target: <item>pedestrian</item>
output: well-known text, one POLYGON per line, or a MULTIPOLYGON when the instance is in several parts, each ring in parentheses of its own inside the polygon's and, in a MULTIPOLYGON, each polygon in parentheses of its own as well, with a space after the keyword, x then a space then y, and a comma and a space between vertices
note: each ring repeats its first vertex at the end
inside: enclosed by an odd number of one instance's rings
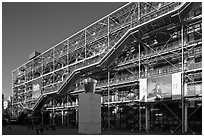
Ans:
POLYGON ((38 127, 37 125, 36 130, 37 136, 39 133, 39 125, 38 127))
POLYGON ((40 131, 42 135, 43 133, 43 129, 44 131, 43 124, 41 122, 40 127, 40 131))
POLYGON ((2 124, 3 122, 3 127, 6 127, 6 121, 3 117, 2 124))
POLYGON ((8 119, 8 125, 9 127, 7 128, 11 129, 11 127, 10 116, 8 119))
POLYGON ((51 125, 51 128, 54 132, 55 130, 55 124, 53 122, 51 125))
POLYGON ((12 129, 10 125, 9 125, 8 129, 12 129))
POLYGON ((30 123, 27 123, 28 129, 29 131, 30 129, 30 123))
POLYGON ((26 124, 28 128, 29 131, 30 129, 30 119, 26 118, 26 124))
POLYGON ((8 129, 12 129, 11 128, 10 118, 8 121, 8 129))
POLYGON ((33 130, 34 122, 32 118, 31 121, 31 130, 33 130))
POLYGON ((55 126, 55 123, 53 123, 53 128, 54 132, 56 130, 55 126))

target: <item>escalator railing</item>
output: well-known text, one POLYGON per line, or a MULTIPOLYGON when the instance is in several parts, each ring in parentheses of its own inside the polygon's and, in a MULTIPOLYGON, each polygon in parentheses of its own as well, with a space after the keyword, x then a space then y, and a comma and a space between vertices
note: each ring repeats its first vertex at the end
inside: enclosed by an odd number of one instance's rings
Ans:
MULTIPOLYGON (((56 93, 67 92, 68 90, 83 73, 86 72, 90 71, 99 67, 103 67, 108 66, 116 57, 117 59, 118 54, 115 53, 121 52, 125 45, 136 37, 130 35, 137 32, 137 28, 141 26, 139 25, 145 25, 147 21, 146 22, 140 21, 138 21, 134 28, 130 28, 124 33, 123 31, 123 34, 117 42, 114 42, 114 44, 109 44, 109 47, 108 47, 99 55, 97 60, 100 60, 93 63, 92 62, 89 66, 88 60, 85 59, 83 63, 88 64, 86 65, 80 65, 80 67, 72 71, 70 74, 58 90, 51 93, 56 93)), ((171 4, 167 4, 170 6, 166 6, 167 10, 165 11, 166 15, 167 13, 169 14, 177 11, 181 9, 186 3, 181 4, 177 3, 174 4, 176 5, 171 4)), ((33 111, 34 110, 37 108, 39 108, 38 105, 41 104, 47 95, 48 94, 42 94, 38 99, 33 107, 33 111)), ((148 19, 148 22, 150 22, 150 20, 154 20, 160 16, 165 16, 162 14, 158 13, 158 16, 155 17, 155 16, 152 17, 147 15, 148 19)), ((155 14, 160 11, 158 10, 154 12, 156 13, 155 14)), ((164 12, 163 10, 160 12, 164 12)))

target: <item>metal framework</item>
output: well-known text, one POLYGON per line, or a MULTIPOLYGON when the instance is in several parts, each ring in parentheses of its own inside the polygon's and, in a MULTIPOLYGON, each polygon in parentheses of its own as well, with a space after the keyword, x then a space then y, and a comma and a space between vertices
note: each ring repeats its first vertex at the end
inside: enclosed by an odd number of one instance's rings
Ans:
MULTIPOLYGON (((144 102, 139 99, 139 93, 140 79, 156 77, 174 74, 181 71, 181 95, 177 100, 162 99, 158 102, 162 105, 166 107, 168 111, 178 119, 180 123, 171 131, 174 132, 182 126, 182 134, 188 130, 194 133, 187 125, 187 120, 198 110, 200 106, 188 116, 186 107, 192 99, 198 99, 202 94, 202 60, 202 12, 200 3, 161 2, 140 2, 136 3, 129 3, 61 42, 18 68, 12 72, 13 80, 13 90, 14 102, 13 106, 16 116, 25 108, 30 109, 36 109, 40 102, 47 97, 48 101, 42 104, 49 102, 49 97, 62 94, 62 98, 68 97, 61 100, 61 105, 45 106, 48 111, 62 110, 62 116, 67 108, 75 108, 76 116, 77 120, 77 100, 72 101, 71 97, 77 98, 77 94, 83 92, 83 80, 87 77, 92 77, 97 79, 96 92, 102 95, 102 107, 107 107, 107 124, 103 125, 109 129, 114 127, 111 117, 113 112, 122 111, 125 105, 137 108, 138 118, 130 114, 140 125, 134 123, 130 130, 135 130, 137 126, 140 131, 143 129, 149 131, 148 121, 145 117, 147 109, 151 106, 152 102, 144 102), (167 101, 180 101, 182 104, 182 114, 181 119, 165 102, 167 101), (36 81, 40 81, 40 93, 34 93, 36 81), (75 78, 76 73, 81 76, 75 78), (109 59, 112 59, 109 64, 109 59)), ((157 100, 153 104, 158 105, 157 100)))

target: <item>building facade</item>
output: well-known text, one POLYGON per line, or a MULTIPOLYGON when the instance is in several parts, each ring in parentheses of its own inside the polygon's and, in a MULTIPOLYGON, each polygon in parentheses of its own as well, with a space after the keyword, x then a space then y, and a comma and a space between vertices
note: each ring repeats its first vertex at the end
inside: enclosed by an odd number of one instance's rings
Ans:
POLYGON ((58 125, 71 126, 77 126, 78 122, 78 94, 84 92, 84 80, 90 77, 97 80, 95 92, 101 95, 101 102, 102 128, 128 129, 132 131, 137 130, 161 130, 177 132, 202 132, 202 3, 180 2, 135 2, 127 4, 99 20, 40 54, 33 54, 29 61, 12 71, 13 105, 13 116, 19 116, 26 110, 31 110, 34 112, 41 112, 41 116, 45 117, 42 121, 48 124, 52 121, 58 125))

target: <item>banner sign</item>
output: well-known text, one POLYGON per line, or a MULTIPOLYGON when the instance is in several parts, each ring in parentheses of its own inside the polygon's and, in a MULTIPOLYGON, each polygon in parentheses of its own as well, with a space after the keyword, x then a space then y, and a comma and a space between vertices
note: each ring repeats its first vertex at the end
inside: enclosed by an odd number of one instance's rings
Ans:
POLYGON ((42 78, 38 78, 40 79, 37 79, 33 81, 32 82, 32 91, 33 89, 32 95, 32 99, 36 99, 40 97, 41 93, 42 82, 42 78))
POLYGON ((173 74, 172 75, 172 99, 181 99, 181 72, 173 74))
MULTIPOLYGON (((139 100, 142 101, 146 102, 147 101, 155 101, 155 99, 171 98, 174 99, 181 99, 181 94, 182 86, 181 79, 182 77, 181 72, 180 72, 169 75, 145 79, 140 79, 139 90, 139 100)), ((191 96, 202 95, 202 85, 201 83, 198 83, 194 84, 184 84, 183 89, 184 87, 184 95, 187 96, 191 96)))
POLYGON ((185 92, 185 96, 191 96, 202 95, 202 84, 187 84, 189 85, 186 84, 185 92))
POLYGON ((202 84, 196 84, 195 87, 195 94, 198 95, 202 95, 202 84))
POLYGON ((139 92, 140 90, 139 95, 139 100, 142 101, 146 102, 147 100, 147 79, 140 79, 139 82, 139 92))
POLYGON ((153 78, 149 78, 147 81, 147 100, 150 101, 154 100, 159 98, 159 99, 163 98, 167 98, 171 97, 172 91, 172 77, 171 75, 167 75, 165 76, 153 78))

